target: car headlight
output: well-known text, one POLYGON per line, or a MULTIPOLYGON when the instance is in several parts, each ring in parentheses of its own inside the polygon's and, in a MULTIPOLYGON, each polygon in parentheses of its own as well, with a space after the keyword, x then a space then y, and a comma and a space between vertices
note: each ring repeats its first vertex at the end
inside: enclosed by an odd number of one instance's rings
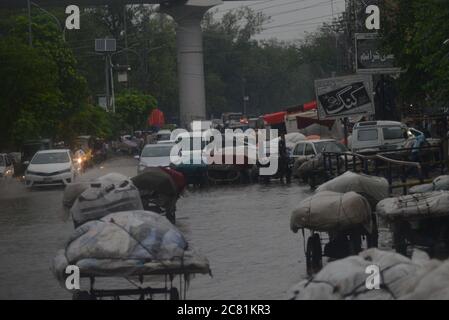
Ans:
POLYGON ((67 173, 71 172, 71 168, 69 168, 64 170, 63 170, 59 172, 60 174, 67 173))

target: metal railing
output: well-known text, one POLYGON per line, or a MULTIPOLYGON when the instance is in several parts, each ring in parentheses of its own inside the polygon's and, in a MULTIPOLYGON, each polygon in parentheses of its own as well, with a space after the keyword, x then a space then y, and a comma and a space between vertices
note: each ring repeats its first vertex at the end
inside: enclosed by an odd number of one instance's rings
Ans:
POLYGON ((390 188, 390 193, 392 193, 393 189, 402 188, 405 195, 407 192, 407 188, 412 186, 424 183, 430 168, 439 168, 441 175, 446 171, 447 163, 444 157, 443 149, 442 145, 417 148, 407 148, 390 151, 369 152, 364 154, 349 152, 342 153, 328 152, 322 152, 323 158, 324 172, 327 178, 331 179, 348 171, 370 175, 385 177, 388 181, 390 188), (431 159, 426 159, 426 161, 416 162, 405 160, 411 155, 413 150, 419 150, 419 154, 431 159), (415 178, 414 182, 406 182, 410 178, 415 178), (398 180, 402 182, 399 184, 394 184, 398 180))

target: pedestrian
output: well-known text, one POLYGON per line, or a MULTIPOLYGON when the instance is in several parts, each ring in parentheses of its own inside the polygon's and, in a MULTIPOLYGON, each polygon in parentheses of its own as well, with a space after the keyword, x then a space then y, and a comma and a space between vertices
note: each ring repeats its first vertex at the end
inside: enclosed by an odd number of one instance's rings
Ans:
POLYGON ((423 152, 422 148, 426 146, 428 144, 426 138, 424 134, 421 134, 416 137, 412 147, 410 158, 410 161, 413 162, 420 163, 423 175, 426 177, 428 176, 427 170, 423 164, 422 154, 423 152))
POLYGON ((278 142, 279 158, 278 168, 280 177, 281 183, 284 183, 284 178, 287 178, 287 183, 291 182, 288 180, 290 180, 288 172, 288 162, 289 158, 288 151, 286 146, 285 135, 283 132, 280 137, 278 142))

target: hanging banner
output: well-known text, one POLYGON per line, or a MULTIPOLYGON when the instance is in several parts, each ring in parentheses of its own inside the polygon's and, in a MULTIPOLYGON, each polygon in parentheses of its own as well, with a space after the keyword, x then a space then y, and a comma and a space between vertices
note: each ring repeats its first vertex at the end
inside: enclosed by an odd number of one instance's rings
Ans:
POLYGON ((375 109, 373 101, 373 88, 372 77, 369 75, 354 75, 350 76, 340 77, 335 78, 316 80, 315 85, 316 94, 318 105, 318 116, 320 120, 337 119, 358 115, 371 115, 375 114, 375 109))

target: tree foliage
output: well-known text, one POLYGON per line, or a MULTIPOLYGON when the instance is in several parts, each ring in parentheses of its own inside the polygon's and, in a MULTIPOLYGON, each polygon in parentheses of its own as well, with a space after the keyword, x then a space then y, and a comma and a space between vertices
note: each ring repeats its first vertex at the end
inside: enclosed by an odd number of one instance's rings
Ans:
POLYGON ((399 64, 404 71, 398 82, 403 96, 407 101, 425 106, 447 106, 449 94, 449 43, 444 44, 449 37, 449 7, 447 1, 439 0, 420 1, 416 0, 391 0, 385 2, 386 7, 385 12, 383 35, 385 42, 385 47, 393 51, 399 64))
POLYGON ((150 95, 146 95, 138 92, 139 91, 123 91, 116 99, 116 120, 118 120, 120 124, 121 128, 130 130, 132 131, 146 127, 146 122, 150 113, 152 109, 156 108, 157 102, 155 98, 150 95))

